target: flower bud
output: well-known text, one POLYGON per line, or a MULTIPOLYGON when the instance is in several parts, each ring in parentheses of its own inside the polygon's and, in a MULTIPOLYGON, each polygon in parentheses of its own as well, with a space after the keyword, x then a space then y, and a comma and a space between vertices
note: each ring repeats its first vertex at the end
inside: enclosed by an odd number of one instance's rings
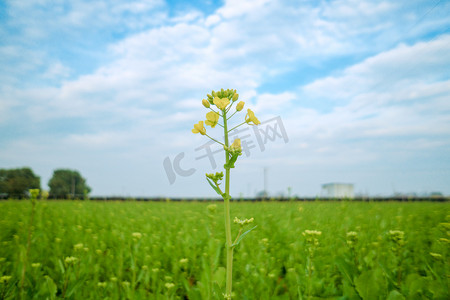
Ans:
POLYGON ((238 100, 239 94, 235 93, 232 98, 232 100, 233 102, 238 100))
MULTIPOLYGON (((245 104, 243 101, 241 101, 237 104, 236 109, 237 111, 241 111, 243 108, 245 104)), ((236 93, 235 95, 237 95, 236 93)))
POLYGON ((202 102, 203 106, 207 108, 211 107, 210 106, 209 100, 208 102, 206 99, 203 99, 202 102))
POLYGON ((241 140, 238 138, 236 138, 233 143, 229 147, 231 151, 240 151, 242 150, 241 145, 241 140))

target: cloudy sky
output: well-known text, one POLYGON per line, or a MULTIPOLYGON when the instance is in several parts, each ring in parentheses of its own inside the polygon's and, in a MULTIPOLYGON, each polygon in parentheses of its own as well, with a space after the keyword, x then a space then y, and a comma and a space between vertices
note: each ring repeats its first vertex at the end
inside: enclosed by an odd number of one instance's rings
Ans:
MULTIPOLYGON (((395 193, 427 193, 438 191, 450 195, 450 2, 430 0, 386 1, 347 0, 335 1, 249 0, 201 1, 128 0, 0 1, 0 168, 31 167, 41 178, 41 185, 45 190, 55 168, 78 169, 92 188, 92 195, 194 197, 215 196, 203 177, 205 172, 220 171, 224 159, 216 146, 206 147, 207 138, 190 133, 194 123, 204 119, 206 111, 200 103, 212 89, 236 88, 247 108, 252 108, 263 123, 259 128, 247 127, 239 135, 248 144, 247 153, 241 157, 232 173, 232 196, 252 196, 263 188, 264 169, 266 168, 267 188, 272 195, 288 192, 301 196, 315 196, 321 194, 321 184, 332 182, 354 183, 356 193, 387 196, 395 193)), ((221 138, 220 127, 207 130, 213 136, 221 138)), ((235 115, 232 122, 241 122, 245 113, 235 115)))

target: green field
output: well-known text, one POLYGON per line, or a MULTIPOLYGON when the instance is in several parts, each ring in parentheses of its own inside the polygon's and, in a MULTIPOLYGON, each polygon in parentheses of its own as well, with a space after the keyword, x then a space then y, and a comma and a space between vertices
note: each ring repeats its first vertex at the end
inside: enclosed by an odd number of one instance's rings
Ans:
MULTIPOLYGON (((57 201, 37 202, 32 228, 28 227, 31 213, 31 201, 1 201, 0 206, 0 299, 139 299, 223 299, 225 269, 223 203, 176 202, 109 202, 57 201)), ((233 202, 232 217, 255 218, 254 225, 258 226, 235 248, 233 288, 234 299, 450 299, 449 284, 450 207, 448 203, 342 202, 239 203, 233 202)))

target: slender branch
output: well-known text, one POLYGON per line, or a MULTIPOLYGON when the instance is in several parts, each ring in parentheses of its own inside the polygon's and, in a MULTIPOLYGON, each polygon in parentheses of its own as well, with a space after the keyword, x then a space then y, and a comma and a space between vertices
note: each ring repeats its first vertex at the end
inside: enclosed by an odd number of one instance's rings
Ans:
POLYGON ((232 243, 235 244, 241 235, 242 233, 242 227, 239 231, 238 235, 236 237, 235 241, 232 243))
POLYGON ((239 111, 236 110, 231 116, 226 119, 229 120, 233 115, 234 117, 234 113, 235 114, 239 111))
POLYGON ((224 144, 217 140, 211 137, 207 134, 205 134, 205 135, 214 141, 224 146, 226 146, 224 144))
POLYGON ((245 120, 244 122, 234 127, 227 132, 230 132, 240 126, 246 123, 245 120))

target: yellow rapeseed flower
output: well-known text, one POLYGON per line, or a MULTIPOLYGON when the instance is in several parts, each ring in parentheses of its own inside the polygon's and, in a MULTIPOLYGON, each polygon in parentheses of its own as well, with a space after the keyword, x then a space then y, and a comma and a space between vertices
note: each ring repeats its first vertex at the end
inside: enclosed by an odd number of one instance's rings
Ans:
POLYGON ((211 126, 213 129, 215 126, 218 122, 219 118, 219 114, 215 112, 211 111, 206 114, 206 119, 205 124, 211 126))
POLYGON ((219 109, 224 110, 225 110, 227 106, 228 106, 230 102, 228 98, 223 98, 215 97, 213 101, 213 102, 219 109))
POLYGON ((194 129, 192 129, 192 131, 194 134, 198 133, 202 133, 200 134, 205 135, 206 133, 206 129, 204 128, 203 121, 199 121, 198 124, 194 124, 194 129))
POLYGON ((249 109, 247 111, 247 116, 246 114, 245 120, 248 124, 253 125, 257 125, 261 123, 256 117, 254 113, 254 112, 249 109), (252 122, 253 122, 253 124, 249 124, 252 122))
POLYGON ((243 108, 245 104, 245 102, 241 101, 237 104, 236 109, 237 111, 241 111, 243 108))

